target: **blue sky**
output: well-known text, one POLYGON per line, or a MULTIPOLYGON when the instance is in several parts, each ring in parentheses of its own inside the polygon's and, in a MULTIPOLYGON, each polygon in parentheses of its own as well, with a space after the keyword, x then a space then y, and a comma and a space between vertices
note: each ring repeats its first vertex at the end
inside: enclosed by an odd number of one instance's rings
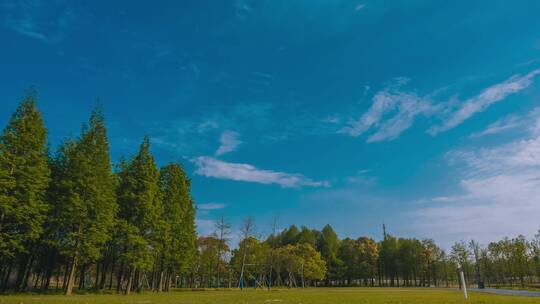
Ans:
POLYGON ((133 155, 144 135, 151 135, 154 153, 159 164, 180 160, 193 178, 193 195, 199 206, 198 223, 201 234, 212 230, 212 221, 223 214, 237 229, 243 217, 254 216, 260 234, 269 233, 272 219, 277 216, 282 227, 293 223, 318 228, 329 222, 341 237, 367 235, 379 239, 383 221, 392 234, 433 238, 445 245, 457 240, 474 238, 484 242, 504 236, 533 235, 540 225, 540 23, 538 1, 324 1, 320 0, 290 1, 250 0, 141 2, 137 1, 0 1, 0 123, 4 126, 27 88, 33 84, 39 92, 39 106, 45 117, 52 147, 67 137, 76 136, 98 98, 107 117, 113 160, 133 155))

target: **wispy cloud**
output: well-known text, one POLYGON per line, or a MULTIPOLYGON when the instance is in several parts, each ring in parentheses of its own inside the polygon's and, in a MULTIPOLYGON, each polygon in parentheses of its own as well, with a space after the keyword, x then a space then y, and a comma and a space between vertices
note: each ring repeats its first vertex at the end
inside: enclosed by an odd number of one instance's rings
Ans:
POLYGON ((521 116, 513 114, 502 118, 489 125, 483 130, 479 132, 471 134, 470 138, 477 138, 486 136, 491 135, 498 134, 512 130, 516 130, 522 132, 533 132, 536 130, 540 130, 540 122, 538 119, 540 116, 540 106, 531 111, 526 115, 521 115, 521 116))
POLYGON ((5 26, 10 29, 27 37, 40 40, 47 43, 56 43, 63 39, 69 26, 76 18, 74 11, 67 6, 68 2, 58 1, 44 6, 42 1, 5 1, 0 6, 4 12, 3 17, 5 26))
POLYGON ((380 124, 379 129, 367 139, 367 142, 375 142, 395 139, 404 131, 410 128, 412 125, 417 115, 431 115, 436 108, 427 99, 421 98, 413 94, 407 94, 401 93, 393 96, 398 104, 398 109, 396 114, 391 118, 380 124))
POLYGON ((514 129, 521 125, 519 120, 517 116, 510 116, 505 118, 500 119, 493 123, 489 125, 483 130, 479 132, 471 134, 470 138, 477 138, 489 135, 498 134, 504 132, 508 130, 514 129))
MULTIPOLYGON (((393 140, 400 136, 403 132, 411 127, 417 117, 442 118, 443 122, 428 129, 429 134, 434 135, 452 129, 479 112, 485 111, 489 106, 523 90, 531 85, 534 77, 540 73, 540 68, 523 75, 514 75, 505 81, 486 88, 478 94, 462 102, 455 97, 445 102, 435 102, 435 98, 442 90, 436 90, 426 95, 419 95, 413 92, 405 92, 402 88, 407 82, 407 78, 399 78, 391 85, 378 92, 373 96, 370 108, 358 119, 350 120, 339 132, 356 137, 372 131, 366 140, 368 143, 393 140)), ((483 133, 474 134, 476 137, 503 131, 513 127, 511 121, 501 121, 493 125, 483 133)))
POLYGON ((310 186, 315 187, 328 186, 328 183, 323 181, 314 181, 300 174, 293 174, 260 169, 248 164, 226 162, 210 157, 201 156, 194 159, 193 161, 197 167, 195 173, 202 176, 239 181, 251 182, 263 184, 276 184, 286 188, 296 188, 304 186, 310 186))
POLYGON ((537 69, 525 75, 515 75, 503 82, 489 87, 481 92, 481 93, 466 100, 459 109, 450 114, 450 117, 444 121, 441 125, 432 127, 428 131, 432 136, 442 132, 452 129, 479 112, 485 111, 488 107, 495 103, 503 100, 510 95, 517 93, 525 89, 531 85, 533 77, 540 74, 540 69, 537 69))
POLYGON ((372 100, 372 106, 357 120, 352 120, 339 132, 348 134, 355 137, 363 134, 372 128, 377 129, 373 134, 368 137, 367 142, 375 142, 395 139, 404 131, 411 127, 416 116, 421 115, 431 115, 437 108, 432 104, 428 97, 421 97, 414 93, 401 92, 398 88, 406 81, 402 80, 397 86, 392 86, 376 93, 372 100))
POLYGON ((203 204, 199 204, 197 205, 198 209, 203 210, 215 210, 222 209, 226 207, 226 205, 221 203, 207 203, 203 204))
MULTIPOLYGON (((535 128, 530 128, 524 137, 496 147, 470 151, 457 151, 449 153, 448 157, 452 164, 465 166, 459 171, 464 172, 459 185, 462 193, 447 197, 443 200, 431 199, 436 205, 429 205, 416 211, 412 212, 413 224, 418 231, 431 231, 433 237, 449 241, 454 240, 475 238, 481 241, 487 241, 505 236, 532 233, 538 229, 539 222, 537 216, 540 212, 540 131, 535 128)), ((540 119, 537 115, 535 125, 540 125, 540 119)))
POLYGON ((376 184, 377 180, 375 177, 369 175, 370 171, 363 169, 365 170, 361 170, 357 171, 355 175, 345 177, 345 182, 350 185, 357 186, 371 186, 376 184))
POLYGON ((215 153, 216 156, 222 155, 229 152, 235 151, 236 149, 242 142, 239 138, 239 133, 233 131, 227 130, 220 135, 220 137, 219 141, 221 145, 220 146, 215 153))
POLYGON ((355 7, 355 11, 359 11, 363 10, 366 6, 366 4, 360 4, 355 7))
POLYGON ((44 41, 48 41, 48 37, 44 34, 39 32, 35 25, 33 19, 27 15, 22 18, 16 20, 12 18, 7 18, 6 22, 8 26, 17 32, 26 36, 44 41))
POLYGON ((220 155, 234 150, 241 142, 238 138, 240 134, 233 131, 221 131, 224 130, 255 130, 262 132, 267 128, 268 114, 272 107, 270 104, 250 104, 240 103, 233 106, 217 108, 211 113, 204 112, 188 116, 181 117, 171 121, 156 121, 149 125, 144 125, 145 128, 150 129, 154 139, 159 139, 158 145, 162 148, 176 152, 180 152, 191 157, 195 155, 208 154, 220 155), (215 139, 219 135, 221 146, 215 151, 215 139))

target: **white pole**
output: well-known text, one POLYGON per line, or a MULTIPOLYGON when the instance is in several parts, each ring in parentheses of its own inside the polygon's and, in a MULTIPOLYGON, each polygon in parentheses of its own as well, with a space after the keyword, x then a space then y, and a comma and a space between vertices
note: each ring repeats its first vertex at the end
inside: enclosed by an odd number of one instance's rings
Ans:
POLYGON ((469 299, 468 298, 467 289, 465 280, 463 270, 458 260, 458 267, 461 284, 464 295, 465 300, 469 299))

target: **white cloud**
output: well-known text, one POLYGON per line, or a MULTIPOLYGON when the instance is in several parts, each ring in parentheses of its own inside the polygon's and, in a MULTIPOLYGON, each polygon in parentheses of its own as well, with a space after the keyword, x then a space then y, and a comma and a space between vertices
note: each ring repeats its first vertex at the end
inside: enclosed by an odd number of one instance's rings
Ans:
POLYGON ((366 6, 366 4, 360 4, 355 7, 355 11, 359 11, 363 10, 366 6))
POLYGON ((510 116, 498 120, 495 122, 487 126, 487 128, 480 132, 471 134, 470 138, 476 138, 485 136, 489 135, 498 134, 509 130, 514 129, 521 125, 519 120, 517 116, 510 116))
POLYGON ((12 28, 15 31, 19 33, 27 36, 33 38, 44 41, 48 41, 48 37, 38 31, 32 19, 30 19, 28 15, 24 19, 16 20, 12 19, 8 19, 7 22, 8 26, 12 28))
POLYGON ((476 138, 495 134, 499 134, 511 130, 515 130, 527 132, 540 132, 540 107, 537 107, 524 116, 520 116, 512 114, 506 117, 500 119, 489 125, 483 130, 477 133, 471 134, 470 138, 476 138))
MULTIPOLYGON (((427 132, 433 135, 452 129, 477 113, 486 110, 489 106, 525 89, 531 85, 534 77, 540 73, 540 69, 536 69, 523 76, 515 75, 503 82, 492 86, 485 89, 479 94, 461 102, 455 96, 443 103, 436 103, 432 100, 441 90, 436 90, 430 94, 422 96, 409 92, 402 91, 399 89, 409 81, 405 78, 396 79, 393 84, 378 92, 373 96, 370 108, 358 119, 352 120, 338 132, 347 134, 354 137, 359 136, 371 130, 376 130, 367 139, 368 143, 395 139, 412 126, 418 116, 432 117, 433 116, 446 117, 442 124, 430 127, 427 132)), ((514 127, 511 121, 502 121, 490 126, 487 131, 472 135, 476 137, 497 133, 514 127)))
POLYGON ((221 145, 220 146, 215 153, 216 156, 222 155, 229 152, 235 151, 238 146, 243 142, 238 139, 239 133, 233 131, 227 130, 221 134, 219 141, 221 145))
MULTIPOLYGON (((351 136, 359 136, 373 128, 377 128, 377 131, 368 137, 367 142, 375 142, 395 139, 404 131, 411 127, 417 115, 431 115, 437 108, 430 101, 428 97, 421 97, 413 93, 407 93, 397 90, 396 87, 390 87, 378 92, 373 98, 372 104, 368 111, 357 120, 350 121, 348 125, 339 132, 348 134, 351 136), (394 115, 385 121, 384 120, 386 115, 394 115)), ((403 85, 404 80, 401 80, 397 86, 403 85)))
POLYGON ((221 203, 207 203, 203 204, 199 204, 197 205, 198 209, 203 210, 213 210, 222 209, 226 207, 226 205, 221 203))
POLYGON ((532 235, 540 225, 538 218, 540 211, 540 132, 531 127, 524 138, 507 143, 500 146, 473 151, 458 151, 449 153, 449 158, 456 164, 464 164, 464 173, 459 184, 462 193, 454 196, 447 197, 443 200, 435 199, 430 200, 437 203, 415 211, 411 214, 415 229, 419 231, 428 231, 434 235, 428 236, 448 242, 463 239, 469 239, 473 238, 485 242, 507 236, 515 236, 519 234, 532 235))
POLYGON ((392 140, 396 138, 404 131, 411 127, 417 115, 429 115, 434 112, 435 108, 428 100, 419 97, 413 94, 408 94, 400 93, 400 95, 396 95, 398 102, 398 112, 391 118, 380 124, 379 129, 367 139, 367 142, 375 142, 387 140, 392 140))
POLYGON ((195 173, 202 176, 239 181, 251 182, 263 184, 277 184, 285 188, 293 188, 305 186, 311 186, 315 187, 328 186, 328 183, 324 181, 314 181, 300 174, 292 174, 260 169, 248 164, 226 162, 210 157, 201 156, 194 159, 193 161, 197 167, 195 173))
POLYGON ((72 8, 62 1, 58 1, 55 3, 48 3, 45 7, 41 1, 7 1, 0 4, 0 7, 3 11, 3 22, 6 27, 22 35, 48 43, 57 43, 63 39, 70 26, 77 18, 72 8))
POLYGON ((495 103, 503 100, 510 95, 517 93, 529 87, 532 82, 533 77, 540 74, 540 69, 537 69, 523 76, 519 75, 515 75, 503 82, 489 87, 481 92, 481 93, 466 100, 458 110, 450 114, 450 117, 441 125, 432 127, 428 131, 432 136, 442 132, 449 130, 455 127, 479 112, 485 111, 490 106, 495 103))
MULTIPOLYGON (((229 145, 224 145, 218 153, 226 153, 225 151, 232 148, 230 139, 236 137, 227 135, 231 131, 226 131, 220 134, 221 130, 245 130, 256 131, 262 133, 269 129, 274 130, 274 125, 269 125, 274 122, 268 119, 269 112, 272 110, 273 105, 269 104, 248 104, 241 103, 226 107, 217 107, 213 112, 196 114, 192 114, 189 116, 178 117, 171 121, 163 120, 156 121, 149 123, 145 123, 142 127, 151 129, 151 134, 153 138, 159 138, 163 141, 157 143, 162 148, 193 157, 197 155, 217 154, 215 143, 216 136, 220 136, 224 137, 222 141, 228 141, 227 136, 229 136, 229 145)), ((237 134, 236 140, 240 142, 237 134)))

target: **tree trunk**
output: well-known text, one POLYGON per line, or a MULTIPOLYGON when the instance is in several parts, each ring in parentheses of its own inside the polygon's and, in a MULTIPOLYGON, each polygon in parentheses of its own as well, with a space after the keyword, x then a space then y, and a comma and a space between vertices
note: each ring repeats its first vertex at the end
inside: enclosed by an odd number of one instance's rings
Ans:
POLYGON ((28 263, 27 263, 25 272, 23 278, 22 283, 19 289, 21 291, 25 291, 28 285, 28 281, 30 277, 33 263, 34 263, 34 260, 33 255, 30 255, 28 263))
POLYGON ((76 253, 73 258, 67 276, 67 281, 66 286, 65 295, 70 296, 72 293, 72 291, 74 283, 76 266, 77 266, 77 253, 76 253))
POLYGON ((116 292, 120 294, 122 282, 123 271, 123 267, 118 271, 117 275, 117 279, 116 292))
POLYGON ((53 274, 52 275, 53 269, 52 262, 51 262, 47 265, 47 269, 45 275, 45 279, 42 285, 42 289, 43 291, 47 291, 48 290, 50 286, 50 282, 53 274))
POLYGON ((103 271, 101 268, 102 268, 102 264, 98 262, 97 264, 96 262, 96 272, 95 277, 94 288, 95 290, 99 290, 100 282, 100 270, 103 271))
POLYGON ((157 291, 160 292, 164 291, 163 290, 163 286, 164 272, 162 269, 159 273, 159 278, 157 291))
POLYGON ((2 281, 1 291, 2 293, 5 292, 8 286, 10 277, 11 275, 13 263, 13 260, 10 260, 6 273, 2 281))
POLYGON ((125 294, 128 295, 130 294, 131 290, 131 286, 133 282, 133 274, 134 276, 133 270, 130 269, 128 277, 128 281, 126 287, 125 294))
POLYGON ((99 281, 99 285, 98 287, 99 289, 103 289, 105 286, 106 279, 107 273, 108 268, 110 264, 110 262, 106 262, 105 264, 104 262, 101 272, 101 277, 99 281))
POLYGON ((115 265, 116 262, 114 258, 113 257, 113 261, 111 267, 109 282, 109 290, 111 290, 112 289, 114 273, 115 265))
POLYGON ((42 274, 41 272, 38 272, 35 279, 34 284, 34 290, 36 290, 38 286, 38 284, 42 274))

